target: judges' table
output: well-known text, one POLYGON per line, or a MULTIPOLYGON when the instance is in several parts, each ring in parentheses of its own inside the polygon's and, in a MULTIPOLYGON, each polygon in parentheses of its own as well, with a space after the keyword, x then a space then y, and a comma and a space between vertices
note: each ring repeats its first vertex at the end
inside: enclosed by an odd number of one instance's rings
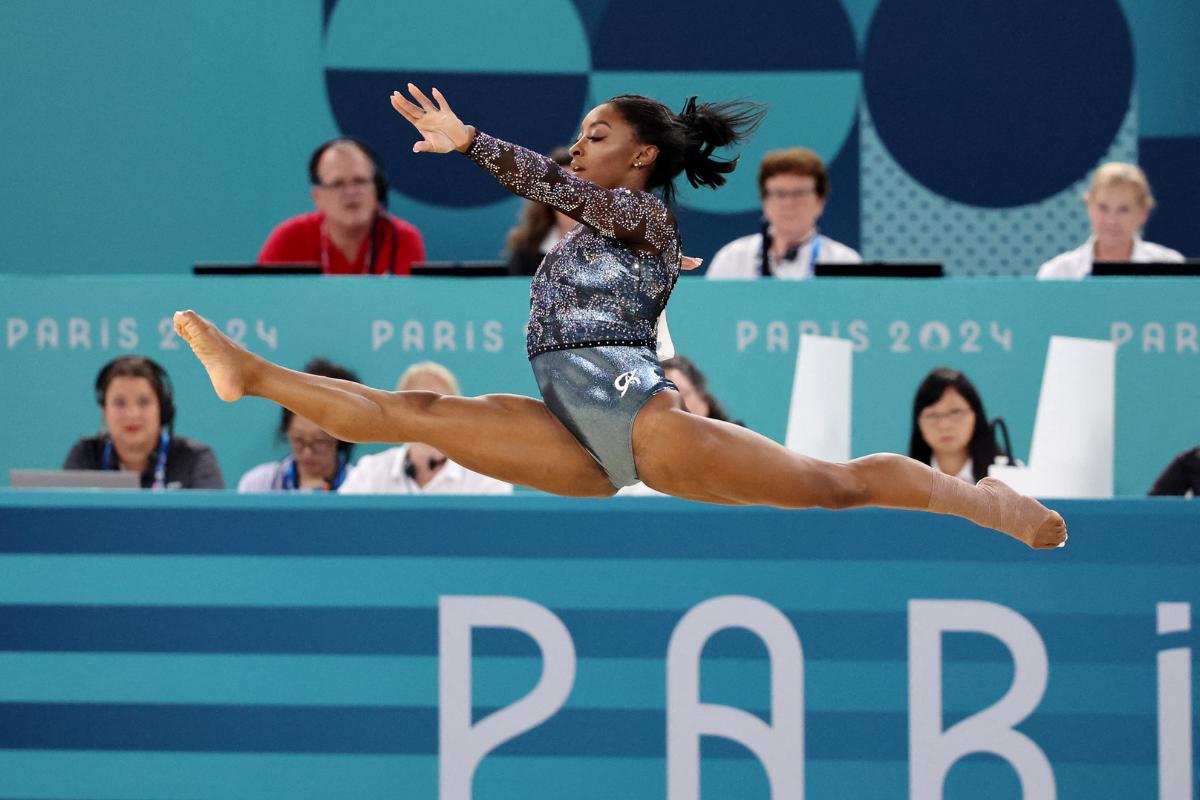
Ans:
MULTIPOLYGON (((1200 442, 1200 337, 1200 279, 1111 279, 1051 283, 1017 279, 921 280, 845 280, 721 282, 683 278, 668 309, 677 350, 693 358, 710 377, 711 388, 738 420, 777 440, 783 440, 799 336, 806 332, 848 338, 854 346, 851 452, 907 451, 913 393, 927 371, 944 364, 964 370, 979 387, 989 414, 1007 419, 1017 457, 1027 458, 1048 340, 1054 334, 1117 341, 1115 493, 1142 495, 1174 454, 1200 442)), ((527 279, 377 279, 302 277, 220 278, 121 276, 41 279, 0 275, 0 312, 4 325, 4 347, 0 349, 0 413, 7 422, 0 434, 0 484, 11 467, 58 467, 75 439, 95 432, 101 422, 90 387, 105 361, 133 351, 163 363, 176 384, 179 432, 212 444, 230 485, 250 467, 283 455, 274 435, 279 409, 255 399, 229 407, 216 400, 201 369, 172 331, 170 315, 176 309, 194 306, 251 349, 297 369, 317 353, 347 364, 374 386, 391 387, 404 368, 422 359, 442 362, 458 374, 466 394, 497 392, 537 393, 524 353, 523 329, 528 311, 527 279)))
POLYGON ((1056 796, 1065 800, 1154 796, 1160 780, 1186 791, 1193 767, 1192 612, 1200 598, 1200 504, 1172 499, 1060 503, 1072 534, 1066 549, 1040 553, 959 520, 896 511, 798 512, 710 507, 667 499, 569 500, 531 495, 502 498, 250 497, 216 493, 72 493, 3 491, 0 501, 0 797, 177 798, 435 797, 516 798, 664 797, 669 775, 674 797, 769 797, 852 797, 927 797, 944 782, 946 797, 997 798, 1056 796))

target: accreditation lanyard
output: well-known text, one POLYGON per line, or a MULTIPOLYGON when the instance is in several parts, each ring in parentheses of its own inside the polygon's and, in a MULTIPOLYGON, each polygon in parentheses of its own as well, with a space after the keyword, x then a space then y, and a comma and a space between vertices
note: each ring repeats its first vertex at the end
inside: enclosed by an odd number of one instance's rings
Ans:
POLYGON ((817 234, 814 239, 811 251, 811 255, 807 272, 810 277, 815 275, 815 266, 818 260, 821 246, 821 239, 820 234, 817 234))
MULTIPOLYGON (((299 486, 299 481, 296 461, 290 457, 285 460, 285 467, 281 486, 282 490, 297 490, 299 486)), ((346 457, 339 454, 337 464, 337 469, 332 480, 327 479, 324 490, 328 492, 337 490, 344 481, 346 476, 346 457)))
MULTIPOLYGON (((320 262, 323 274, 331 274, 332 270, 330 246, 330 242, 325 221, 322 219, 320 229, 320 262)), ((378 215, 372 219, 370 234, 370 243, 361 274, 374 274, 376 227, 379 221, 378 215)))
MULTIPOLYGON (((164 489, 166 485, 166 472, 167 456, 170 440, 170 435, 165 429, 160 432, 160 439, 154 472, 154 478, 151 488, 156 489, 164 489)), ((114 456, 114 450, 111 438, 106 440, 102 456, 102 470, 115 470, 119 467, 114 456)))

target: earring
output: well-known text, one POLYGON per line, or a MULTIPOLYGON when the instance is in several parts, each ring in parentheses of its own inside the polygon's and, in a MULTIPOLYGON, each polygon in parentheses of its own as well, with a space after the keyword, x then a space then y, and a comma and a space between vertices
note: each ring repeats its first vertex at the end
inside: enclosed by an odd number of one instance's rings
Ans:
POLYGON ((634 167, 637 168, 641 168, 641 164, 640 160, 636 161, 635 162, 634 167))

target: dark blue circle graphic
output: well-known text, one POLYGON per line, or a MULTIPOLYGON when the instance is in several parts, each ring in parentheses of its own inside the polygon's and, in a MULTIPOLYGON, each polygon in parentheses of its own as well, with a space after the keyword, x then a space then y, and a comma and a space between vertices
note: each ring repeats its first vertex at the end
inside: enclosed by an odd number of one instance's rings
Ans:
POLYGON ((803 70, 848 70, 857 68, 858 56, 853 27, 840 0, 807 0, 803 3, 788 4, 773 0, 742 0, 735 4, 698 4, 690 0, 662 0, 650 4, 640 0, 611 0, 592 37, 592 59, 595 70, 652 72, 657 71, 740 71, 761 72, 803 70))
POLYGON ((424 202, 449 207, 468 207, 484 205, 511 197, 508 191, 470 160, 456 155, 440 156, 412 153, 411 146, 420 137, 386 102, 392 91, 410 81, 427 89, 436 85, 458 109, 469 109, 468 120, 480 130, 544 153, 573 140, 579 124, 587 91, 587 75, 475 73, 435 73, 407 71, 326 69, 326 84, 330 105, 341 132, 366 139, 379 152, 393 189, 424 202), (517 113, 514 96, 536 109, 537 113, 517 113))
POLYGON ((927 188, 955 201, 982 207, 1007 207, 1034 203, 1056 194, 1081 178, 1107 151, 1127 112, 1133 80, 1133 54, 1130 28, 1116 0, 880 0, 869 31, 863 66, 864 94, 878 134, 895 160, 927 188))

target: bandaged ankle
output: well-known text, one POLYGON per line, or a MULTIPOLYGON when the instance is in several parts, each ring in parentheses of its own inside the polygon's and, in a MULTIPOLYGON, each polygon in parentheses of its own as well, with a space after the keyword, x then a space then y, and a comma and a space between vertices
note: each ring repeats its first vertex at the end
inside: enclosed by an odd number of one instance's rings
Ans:
POLYGON ((1001 522, 1001 500, 992 493, 981 490, 975 486, 932 469, 933 483, 929 503, 929 510, 936 513, 948 514, 964 518, 984 527, 999 529, 1001 522))

